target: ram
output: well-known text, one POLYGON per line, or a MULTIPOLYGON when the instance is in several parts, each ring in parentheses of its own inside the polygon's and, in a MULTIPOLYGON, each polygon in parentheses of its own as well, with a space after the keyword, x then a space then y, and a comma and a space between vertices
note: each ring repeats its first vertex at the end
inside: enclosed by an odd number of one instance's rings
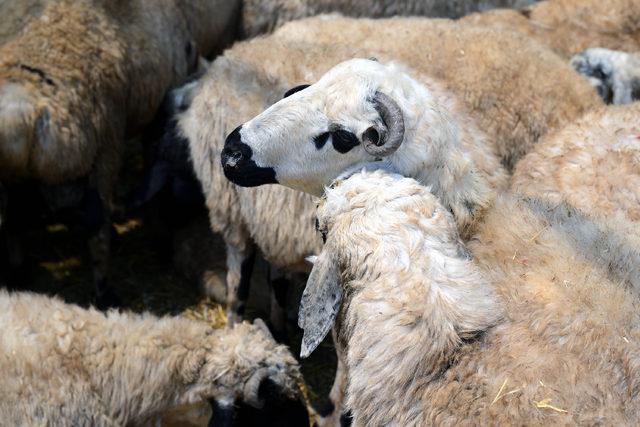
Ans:
MULTIPOLYGON (((352 57, 375 55, 382 59, 397 58, 409 62, 413 69, 442 80, 444 84, 437 84, 426 76, 428 89, 437 92, 444 109, 452 109, 457 124, 450 131, 481 135, 477 127, 488 130, 488 142, 469 147, 478 157, 478 169, 496 177, 487 186, 500 187, 505 178, 498 159, 487 146, 492 142, 506 164, 510 164, 535 143, 538 137, 565 120, 569 120, 602 103, 588 83, 579 79, 569 65, 551 53, 525 39, 497 31, 463 27, 451 22, 420 19, 356 20, 334 17, 320 17, 286 25, 272 36, 238 44, 215 61, 197 89, 191 107, 180 119, 182 132, 188 138, 195 171, 204 189, 213 231, 223 234, 227 243, 229 299, 230 316, 242 309, 242 301, 238 301, 234 291, 249 281, 241 276, 243 262, 250 258, 252 239, 269 261, 278 267, 305 267, 304 258, 318 249, 320 243, 313 233, 313 202, 310 196, 275 187, 247 190, 236 187, 225 179, 219 160, 225 136, 237 126, 280 99, 283 93, 297 84, 313 82, 336 63, 352 57), (309 39, 326 29, 325 38, 337 29, 354 37, 354 47, 296 42, 287 38, 297 28, 306 29, 309 39), (551 85, 538 81, 541 74, 555 83, 551 85), (424 49, 412 49, 419 40, 425 40, 424 49), (456 93, 462 102, 454 101, 450 92, 456 93), (285 64, 280 58, 290 58, 285 64), (532 57, 546 59, 532 61, 532 57)), ((479 209, 484 202, 474 205, 459 199, 457 208, 463 223, 464 211, 479 209)), ((305 110, 290 116, 299 120, 286 122, 293 129, 304 123, 305 110)), ((440 130, 436 126, 425 133, 425 137, 438 137, 440 130)), ((253 150, 257 156, 260 150, 254 146, 253 150)), ((286 97, 285 103, 296 97, 286 97)), ((455 197, 456 191, 447 193, 455 197)), ((335 152, 338 162, 341 155, 335 152)))
POLYGON ((640 420, 638 387, 640 339, 637 299, 618 284, 604 266, 590 263, 580 256, 593 249, 575 244, 569 234, 579 232, 588 219, 566 206, 551 206, 539 200, 500 196, 468 248, 461 242, 455 219, 437 197, 413 179, 385 171, 363 171, 340 177, 329 187, 318 208, 318 225, 327 242, 315 262, 301 305, 300 325, 304 330, 302 357, 309 354, 336 322, 347 378, 346 407, 351 411, 355 425, 428 425, 472 423, 525 424, 637 424, 640 420))
MULTIPOLYGON (((209 1, 185 2, 170 0, 138 0, 130 2, 108 2, 85 0, 61 0, 48 3, 39 16, 31 20, 21 33, 0 48, 0 181, 8 188, 17 181, 32 180, 41 185, 66 185, 74 183, 87 213, 87 224, 92 233, 90 247, 94 262, 94 275, 99 305, 107 305, 113 301, 106 285, 113 194, 124 138, 152 119, 166 90, 182 81, 197 64, 198 55, 214 52, 225 28, 215 22, 225 22, 235 12, 233 2, 215 2, 209 1)), ((12 232, 18 228, 11 225, 12 218, 20 218, 22 214, 18 205, 13 210, 10 199, 5 227, 12 232)))
POLYGON ((0 413, 4 422, 13 425, 38 425, 52 423, 62 425, 127 425, 144 421, 158 413, 180 404, 197 402, 208 399, 216 400, 220 406, 227 406, 239 399, 256 406, 261 406, 261 391, 271 390, 298 404, 297 416, 307 417, 299 389, 300 374, 298 364, 286 348, 276 344, 263 324, 240 324, 230 329, 213 329, 203 322, 177 318, 111 312, 105 313, 64 303, 58 299, 26 293, 9 293, 0 290, 1 322, 3 326, 0 338, 3 343, 0 359, 2 369, 0 413))

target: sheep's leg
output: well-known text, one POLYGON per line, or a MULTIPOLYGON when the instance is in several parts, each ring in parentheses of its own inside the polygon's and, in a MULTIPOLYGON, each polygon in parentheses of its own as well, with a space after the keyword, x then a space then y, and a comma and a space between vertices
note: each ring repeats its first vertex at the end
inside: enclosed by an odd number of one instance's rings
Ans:
POLYGON ((270 321, 273 334, 276 340, 280 342, 287 342, 286 315, 286 303, 289 286, 289 281, 281 271, 275 267, 269 266, 269 273, 270 295, 270 321))
POLYGON ((9 193, 0 185, 0 258, 0 285, 13 289, 19 289, 26 278, 27 269, 25 265, 23 240, 24 232, 24 224, 20 215, 9 204, 9 193))
POLYGON ((96 305, 99 309, 103 309, 120 306, 120 300, 108 283, 108 278, 111 250, 113 199, 113 191, 117 181, 120 159, 120 143, 124 139, 117 134, 112 138, 105 138, 97 154, 97 160, 89 177, 88 187, 85 191, 84 201, 86 226, 89 232, 89 248, 92 260, 93 277, 96 294, 96 305))
POLYGON ((85 205, 85 224, 90 235, 88 243, 92 261, 93 276, 96 295, 96 306, 100 309, 105 309, 120 306, 120 300, 108 284, 108 274, 110 258, 111 238, 111 213, 108 204, 97 190, 91 188, 86 190, 84 203, 85 205))
POLYGON ((255 259, 255 247, 251 244, 237 245, 226 243, 227 257, 227 316, 228 324, 232 325, 242 320, 245 310, 250 288, 251 277, 253 270, 255 259))
POLYGON ((319 427, 338 427, 350 425, 351 415, 344 411, 344 403, 347 381, 347 373, 346 366, 343 360, 344 356, 344 350, 339 342, 335 327, 331 330, 337 356, 337 366, 334 381, 329 396, 329 402, 325 407, 318 411, 320 418, 317 423, 319 427))

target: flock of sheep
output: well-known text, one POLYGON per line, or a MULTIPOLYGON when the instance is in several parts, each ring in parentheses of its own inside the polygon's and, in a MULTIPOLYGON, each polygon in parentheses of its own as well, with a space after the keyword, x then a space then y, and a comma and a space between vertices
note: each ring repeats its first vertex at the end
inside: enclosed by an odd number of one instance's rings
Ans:
MULTIPOLYGON (((318 412, 317 425, 589 424, 637 425, 640 420, 640 130, 640 55, 640 1, 636 0, 401 0, 234 0, 12 0, 0 2, 0 284, 10 288, 20 287, 20 209, 15 190, 23 181, 36 183, 52 208, 81 207, 93 264, 96 308, 86 309, 32 293, 0 290, 0 419, 11 425, 126 425, 143 423, 179 404, 210 401, 213 425, 281 424, 308 425, 310 418, 303 394, 301 369, 290 349, 272 338, 286 339, 287 282, 299 273, 309 273, 297 320, 304 333, 300 353, 306 358, 331 331, 339 361, 328 407, 318 412), (112 225, 125 146, 150 125, 156 136, 145 148, 145 171, 130 206, 142 207, 164 190, 173 195, 171 210, 193 203, 206 204, 211 229, 225 241, 227 328, 216 329, 196 320, 116 312, 120 299, 109 284, 112 225), (243 322, 256 252, 270 264, 271 332, 261 320, 243 322)), ((204 294, 214 296, 213 285, 204 281, 204 294)))

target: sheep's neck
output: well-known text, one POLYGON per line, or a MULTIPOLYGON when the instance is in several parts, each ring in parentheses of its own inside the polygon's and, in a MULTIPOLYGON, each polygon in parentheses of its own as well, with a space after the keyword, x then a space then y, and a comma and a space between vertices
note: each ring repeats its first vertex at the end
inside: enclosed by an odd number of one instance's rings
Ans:
MULTIPOLYGON (((413 177, 423 184, 430 186, 431 190, 447 208, 452 211, 460 231, 466 236, 471 232, 470 228, 476 223, 482 211, 492 203, 495 193, 489 182, 489 177, 479 171, 475 163, 474 156, 488 156, 487 147, 475 147, 488 143, 472 123, 466 128, 462 128, 466 123, 460 123, 457 116, 448 111, 446 99, 435 98, 429 93, 423 93, 422 97, 416 96, 411 105, 412 114, 408 114, 407 121, 412 124, 407 127, 404 142, 400 149, 389 158, 393 167, 403 175, 413 177), (479 150, 474 154, 469 150, 479 150)), ((496 175, 491 179, 497 180, 503 175, 501 170, 489 172, 496 175)))
POLYGON ((396 424, 401 425, 422 424, 421 415, 429 385, 446 371, 463 340, 473 337, 498 321, 500 310, 490 287, 470 260, 463 259, 456 253, 447 254, 439 253, 408 269, 399 267, 375 278, 371 275, 360 276, 361 280, 351 282, 347 290, 348 303, 343 306, 342 333, 348 344, 346 358, 349 377, 348 405, 365 425, 379 425, 396 424), (470 274, 457 274, 466 269, 470 274))

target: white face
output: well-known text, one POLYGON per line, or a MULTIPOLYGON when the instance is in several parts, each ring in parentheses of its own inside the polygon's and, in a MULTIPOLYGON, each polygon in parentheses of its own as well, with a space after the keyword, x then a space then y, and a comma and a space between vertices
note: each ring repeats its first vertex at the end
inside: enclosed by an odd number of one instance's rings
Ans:
POLYGON ((316 195, 322 194, 323 188, 341 173, 352 166, 364 162, 375 160, 374 156, 363 148, 363 135, 383 141, 388 128, 373 100, 377 91, 383 91, 393 98, 393 81, 399 79, 397 69, 372 60, 355 59, 337 65, 314 84, 286 97, 243 125, 228 137, 222 155, 222 161, 226 177, 240 186, 253 186, 276 182, 292 188, 316 195))

